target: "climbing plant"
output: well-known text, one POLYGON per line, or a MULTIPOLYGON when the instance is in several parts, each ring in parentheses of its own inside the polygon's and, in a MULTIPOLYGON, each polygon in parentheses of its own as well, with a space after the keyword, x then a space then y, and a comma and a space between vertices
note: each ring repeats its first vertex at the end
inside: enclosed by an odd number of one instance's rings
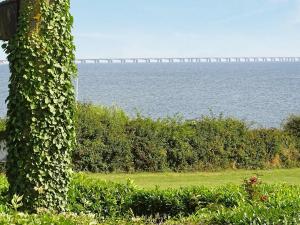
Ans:
POLYGON ((23 208, 27 210, 36 211, 47 209, 61 211, 65 209, 67 198, 68 186, 71 174, 70 157, 75 141, 74 119, 75 101, 72 79, 77 70, 74 61, 74 51, 73 38, 71 34, 73 19, 69 12, 70 6, 70 0, 21 0, 17 34, 3 46, 8 56, 11 74, 9 86, 8 106, 7 139, 8 152, 7 165, 7 177, 10 185, 9 192, 11 196, 15 194, 22 196, 23 208))

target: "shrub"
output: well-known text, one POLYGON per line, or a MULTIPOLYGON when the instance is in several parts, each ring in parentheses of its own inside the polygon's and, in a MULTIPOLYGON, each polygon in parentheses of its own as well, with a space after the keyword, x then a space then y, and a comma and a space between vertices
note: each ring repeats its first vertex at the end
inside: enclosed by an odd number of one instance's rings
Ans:
POLYGON ((112 171, 126 171, 130 170, 139 171, 156 171, 171 170, 175 171, 194 170, 212 170, 226 168, 247 168, 251 169, 262 168, 299 166, 299 152, 295 146, 295 141, 285 132, 279 129, 249 129, 245 122, 233 118, 215 117, 205 117, 195 120, 184 120, 178 116, 171 118, 155 120, 138 115, 134 118, 128 118, 122 110, 114 108, 97 107, 85 104, 79 105, 78 122, 78 130, 77 134, 79 142, 78 147, 74 154, 75 167, 79 170, 85 170, 94 172, 99 171, 105 172, 112 171), (111 159, 110 154, 117 160, 111 159))
POLYGON ((248 130, 246 125, 244 122, 231 118, 224 118, 221 116, 219 117, 204 117, 198 120, 192 121, 190 122, 191 126, 195 129, 195 134, 192 138, 192 143, 194 150, 197 154, 200 164, 200 168, 208 169, 227 168, 229 167, 234 168, 241 168, 243 163, 245 151, 246 137, 248 130))
MULTIPOLYGON (((300 186, 278 185, 265 185, 252 179, 248 180, 246 186, 229 186, 216 188, 194 187, 161 190, 157 189, 151 190, 144 190, 136 188, 130 181, 126 184, 116 184, 108 182, 98 181, 86 179, 84 175, 79 175, 73 182, 70 192, 70 198, 69 209, 76 213, 81 212, 94 214, 99 219, 105 219, 122 217, 132 222, 132 218, 149 218, 154 222, 177 218, 178 219, 174 221, 180 221, 179 217, 193 217, 197 224, 250 224, 256 222, 259 224, 293 224, 294 221, 300 222, 300 200, 298 197, 300 193, 300 186), (253 182, 255 182, 255 186, 253 189, 253 182), (261 198, 267 196, 266 200, 261 198), (252 182, 250 187, 248 182, 252 182)), ((176 224, 185 224, 177 222, 176 224)))
POLYGON ((280 130, 276 129, 257 129, 248 131, 247 143, 246 147, 244 163, 244 168, 254 169, 259 168, 278 167, 282 167, 299 166, 299 154, 296 148, 295 143, 290 137, 280 130))
POLYGON ((165 119, 161 121, 161 125, 160 136, 167 152, 167 158, 168 168, 174 171, 180 171, 193 168, 193 167, 198 160, 198 157, 191 144, 191 140, 195 135, 194 129, 190 126, 188 122, 184 121, 179 117, 165 119))
POLYGON ((219 204, 229 208, 237 206, 239 201, 241 201, 240 188, 228 185, 226 189, 222 188, 217 188, 213 189, 204 187, 196 187, 177 189, 157 190, 138 190, 133 193, 128 204, 128 206, 132 211, 135 216, 152 216, 159 215, 166 218, 168 217, 187 216, 193 214, 199 210, 210 206, 213 204, 219 204))
POLYGON ((284 126, 283 125, 285 131, 286 131, 292 135, 296 137, 300 138, 300 115, 296 116, 297 115, 293 115, 291 116, 285 121, 284 126))
POLYGON ((95 214, 98 218, 115 217, 119 216, 124 216, 129 213, 127 203, 129 197, 130 199, 131 193, 135 190, 133 185, 129 181, 126 185, 109 182, 101 181, 97 181, 90 179, 85 178, 83 175, 78 175, 73 181, 69 193, 69 210, 75 213, 90 213, 95 214))
POLYGON ((19 213, 15 211, 10 207, 6 197, 7 193, 7 181, 2 175, 0 178, 0 224, 113 224, 137 224, 141 225, 148 224, 179 224, 185 224, 190 225, 195 224, 214 225, 229 224, 299 224, 300 220, 300 187, 287 185, 269 185, 261 184, 254 179, 246 180, 244 185, 238 186, 226 186, 217 188, 195 187, 161 190, 157 189, 151 190, 143 190, 138 188, 130 181, 126 184, 120 184, 102 181, 98 181, 87 178, 82 174, 77 174, 73 179, 71 187, 69 191, 68 213, 62 214, 58 214, 47 212, 40 214, 29 214, 19 213), (268 196, 266 200, 262 201, 260 196, 268 196))
POLYGON ((27 225, 25 224, 44 225, 50 224, 53 225, 80 225, 95 224, 97 223, 95 219, 91 216, 87 215, 76 215, 71 213, 57 214, 46 213, 44 214, 33 214, 21 213, 18 213, 14 214, 0 214, 0 224, 20 224, 27 225))
POLYGON ((297 145, 297 147, 300 153, 300 115, 292 115, 286 120, 283 126, 284 130, 289 134, 295 138, 297 145))
POLYGON ((191 215, 201 208, 205 208, 211 204, 220 204, 230 208, 238 205, 238 202, 241 201, 241 188, 232 186, 228 186, 227 189, 222 188, 216 189, 211 189, 203 187, 198 187, 178 189, 156 190, 147 190, 137 189, 130 181, 126 184, 117 184, 109 182, 87 179, 82 175, 76 177, 72 184, 69 194, 69 210, 76 213, 93 213, 99 218, 135 216, 143 216, 152 217, 150 216, 171 217, 181 215, 191 215))
MULTIPOLYGON (((300 142, 297 136, 296 122, 287 122, 283 129, 267 128, 249 128, 245 122, 234 118, 219 116, 208 116, 193 120, 185 120, 178 116, 156 120, 138 115, 130 119, 121 109, 114 107, 105 107, 88 104, 78 104, 76 125, 77 133, 77 145, 72 157, 74 167, 76 171, 107 172, 161 171, 214 170, 228 168, 239 169, 286 168, 300 166, 300 142)), ((0 125, 0 141, 1 139, 1 126, 5 128, 4 119, 0 125)), ((287 121, 296 121, 296 119, 290 119, 287 121)), ((3 138, 6 132, 2 131, 3 138)))
POLYGON ((135 170, 138 171, 161 171, 167 168, 167 153, 164 145, 163 144, 163 140, 160 136, 160 132, 162 128, 160 120, 156 121, 149 118, 144 118, 138 115, 136 119, 130 121, 127 127, 128 136, 131 142, 131 150, 133 155, 135 170))
POLYGON ((178 116, 156 120, 138 115, 131 119, 120 109, 116 107, 108 107, 94 106, 90 104, 79 104, 77 112, 77 135, 78 145, 73 154, 73 161, 75 169, 79 171, 104 172, 121 171, 162 171, 171 170, 175 171, 194 170, 213 170, 227 168, 243 168, 250 169, 280 167, 290 167, 299 166, 300 158, 300 153, 296 145, 296 139, 291 135, 295 133, 289 132, 278 129, 268 129, 264 128, 250 129, 245 122, 238 119, 212 116, 208 116, 195 120, 184 120, 178 116))
POLYGON ((89 104, 79 104, 77 110, 77 120, 76 124, 77 136, 77 140, 78 144, 73 154, 73 161, 75 169, 81 171, 101 172, 124 171, 128 171, 132 170, 133 164, 133 160, 131 152, 131 145, 130 141, 127 137, 125 130, 129 120, 123 111, 115 107, 109 108, 97 106, 93 106, 89 104))
POLYGON ((249 205, 242 205, 238 208, 227 210, 229 209, 222 209, 218 212, 213 215, 208 224, 221 225, 228 225, 233 224, 237 225, 252 224, 261 224, 259 225, 268 224, 276 224, 289 225, 293 224, 297 225, 300 221, 299 207, 287 209, 283 209, 279 207, 273 208, 268 207, 263 204, 258 204, 255 206, 249 205))
POLYGON ((69 211, 76 213, 90 213, 94 214, 99 218, 138 216, 145 216, 150 217, 159 215, 161 217, 170 217, 181 215, 190 215, 194 213, 199 209, 204 208, 212 204, 220 204, 230 208, 238 205, 238 203, 244 197, 240 194, 244 189, 234 186, 227 186, 227 188, 216 188, 214 189, 202 187, 196 187, 177 189, 157 190, 148 190, 138 189, 132 182, 128 181, 126 185, 103 181, 97 181, 90 178, 86 178, 83 174, 79 174, 75 178, 72 183, 69 193, 69 211))

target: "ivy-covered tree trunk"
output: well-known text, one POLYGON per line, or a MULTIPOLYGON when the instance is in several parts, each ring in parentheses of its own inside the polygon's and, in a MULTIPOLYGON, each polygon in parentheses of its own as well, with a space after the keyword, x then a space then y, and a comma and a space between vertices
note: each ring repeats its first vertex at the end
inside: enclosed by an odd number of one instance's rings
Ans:
POLYGON ((74 119, 75 102, 72 78, 76 71, 76 67, 74 63, 74 51, 73 38, 71 34, 71 29, 73 20, 69 12, 70 6, 70 0, 21 0, 20 14, 17 34, 4 46, 10 63, 11 76, 9 86, 8 109, 8 122, 7 126, 8 140, 7 176, 9 183, 9 194, 23 196, 23 203, 24 209, 35 211, 46 209, 63 211, 67 202, 68 186, 71 174, 70 156, 75 140, 74 119))

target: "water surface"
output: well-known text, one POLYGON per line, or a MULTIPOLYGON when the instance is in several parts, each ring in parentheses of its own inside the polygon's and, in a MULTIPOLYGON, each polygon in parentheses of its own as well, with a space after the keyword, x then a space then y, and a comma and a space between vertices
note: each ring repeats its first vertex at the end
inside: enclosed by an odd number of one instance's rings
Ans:
MULTIPOLYGON (((300 113, 300 63, 264 63, 200 64, 178 63, 176 64, 82 64, 78 66, 79 72, 79 100, 106 105, 117 105, 121 107, 131 115, 134 115, 137 110, 147 116, 157 118, 179 113, 187 118, 196 118, 211 112, 217 114, 221 113, 243 119, 249 122, 254 121, 260 126, 278 127, 284 118, 293 113, 300 113)), ((0 70, 0 116, 4 116, 6 112, 4 101, 7 95, 8 73, 8 67, 1 65, 0 70)))

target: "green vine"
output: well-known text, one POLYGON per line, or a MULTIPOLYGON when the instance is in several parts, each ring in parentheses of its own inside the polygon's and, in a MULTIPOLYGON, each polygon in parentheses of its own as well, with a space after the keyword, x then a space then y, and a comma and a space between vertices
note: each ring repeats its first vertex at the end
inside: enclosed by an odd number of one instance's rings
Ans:
POLYGON ((9 85, 7 135, 8 156, 7 161, 7 175, 10 186, 9 191, 11 197, 15 195, 22 196, 23 209, 34 211, 45 209, 64 211, 67 201, 67 195, 71 172, 71 153, 75 143, 74 115, 75 107, 74 88, 71 80, 76 72, 73 39, 71 32, 73 19, 69 12, 70 6, 70 0, 22 0, 17 34, 7 43, 2 46, 8 55, 10 66, 11 76, 9 85))

